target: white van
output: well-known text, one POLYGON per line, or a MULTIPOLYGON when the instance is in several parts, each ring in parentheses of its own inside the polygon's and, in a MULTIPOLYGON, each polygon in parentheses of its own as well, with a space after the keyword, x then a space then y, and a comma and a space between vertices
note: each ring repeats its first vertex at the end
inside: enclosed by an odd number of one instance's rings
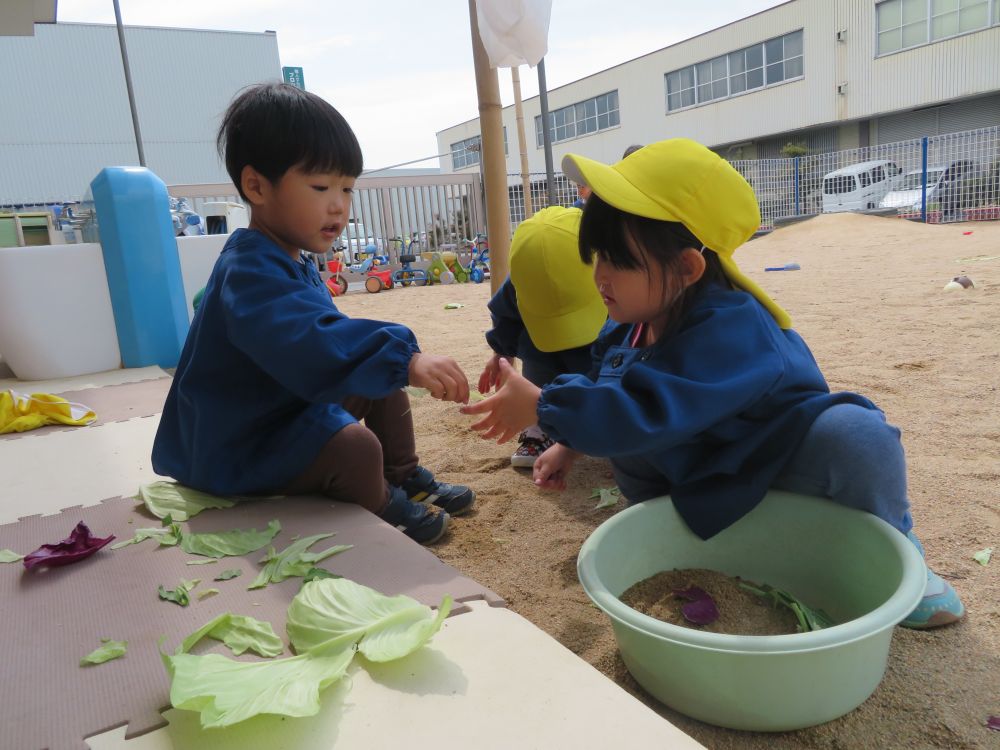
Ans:
POLYGON ((876 208, 888 192, 894 188, 902 171, 894 162, 887 160, 873 160, 852 165, 826 174, 823 179, 823 211, 827 213, 834 212, 869 210, 876 208))

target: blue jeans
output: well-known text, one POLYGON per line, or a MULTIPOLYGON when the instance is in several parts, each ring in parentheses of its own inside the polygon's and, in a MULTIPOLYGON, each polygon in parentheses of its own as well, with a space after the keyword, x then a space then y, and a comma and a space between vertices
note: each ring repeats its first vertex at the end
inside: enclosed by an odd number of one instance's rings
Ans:
POLYGON ((905 459, 898 428, 887 423, 882 413, 851 404, 838 404, 821 413, 786 466, 773 483, 774 488, 802 494, 829 498, 840 504, 874 514, 905 534, 913 527, 907 496, 905 459))

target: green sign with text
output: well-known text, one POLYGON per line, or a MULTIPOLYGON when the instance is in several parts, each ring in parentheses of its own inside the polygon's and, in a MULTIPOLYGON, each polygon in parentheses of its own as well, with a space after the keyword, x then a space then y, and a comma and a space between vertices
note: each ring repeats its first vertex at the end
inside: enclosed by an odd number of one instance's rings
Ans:
POLYGON ((282 67, 283 81, 301 89, 305 90, 303 68, 301 67, 288 67, 282 67))

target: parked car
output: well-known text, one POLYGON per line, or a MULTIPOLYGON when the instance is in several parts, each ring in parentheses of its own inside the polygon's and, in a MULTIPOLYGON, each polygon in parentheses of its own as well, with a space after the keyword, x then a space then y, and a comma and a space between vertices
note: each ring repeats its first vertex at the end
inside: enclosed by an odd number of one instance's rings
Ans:
MULTIPOLYGON (((977 167, 972 160, 958 160, 945 165, 928 167, 926 171, 926 205, 936 204, 941 211, 944 219, 956 218, 960 209, 969 207, 974 196, 977 167)), ((924 173, 922 169, 907 172, 898 188, 886 194, 879 206, 883 208, 893 208, 904 211, 920 212, 922 208, 922 190, 924 182, 924 173)))
POLYGON ((876 208, 880 202, 896 185, 902 170, 895 162, 888 160, 872 160, 848 166, 824 175, 822 202, 824 213, 867 210, 876 208))

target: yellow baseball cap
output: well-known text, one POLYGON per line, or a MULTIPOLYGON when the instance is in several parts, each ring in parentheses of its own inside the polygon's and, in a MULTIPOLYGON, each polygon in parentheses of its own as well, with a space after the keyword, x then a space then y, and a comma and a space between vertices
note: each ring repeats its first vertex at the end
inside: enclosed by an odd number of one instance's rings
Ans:
POLYGON ((612 166, 585 157, 569 154, 562 159, 562 170, 570 180, 588 185, 600 199, 621 211, 652 219, 682 223, 701 242, 719 257, 723 271, 733 285, 753 295, 770 312, 781 328, 791 328, 790 316, 756 284, 741 272, 732 257, 736 250, 753 236, 760 226, 760 212, 752 187, 728 162, 704 146, 690 139, 674 138, 647 145, 612 166))
POLYGON ((582 213, 579 209, 554 206, 539 211, 519 225, 513 235, 509 257, 510 277, 516 293, 518 308, 532 343, 542 352, 560 351, 587 345, 594 341, 607 318, 607 309, 593 279, 592 268, 582 262, 578 247, 580 222, 582 213))

